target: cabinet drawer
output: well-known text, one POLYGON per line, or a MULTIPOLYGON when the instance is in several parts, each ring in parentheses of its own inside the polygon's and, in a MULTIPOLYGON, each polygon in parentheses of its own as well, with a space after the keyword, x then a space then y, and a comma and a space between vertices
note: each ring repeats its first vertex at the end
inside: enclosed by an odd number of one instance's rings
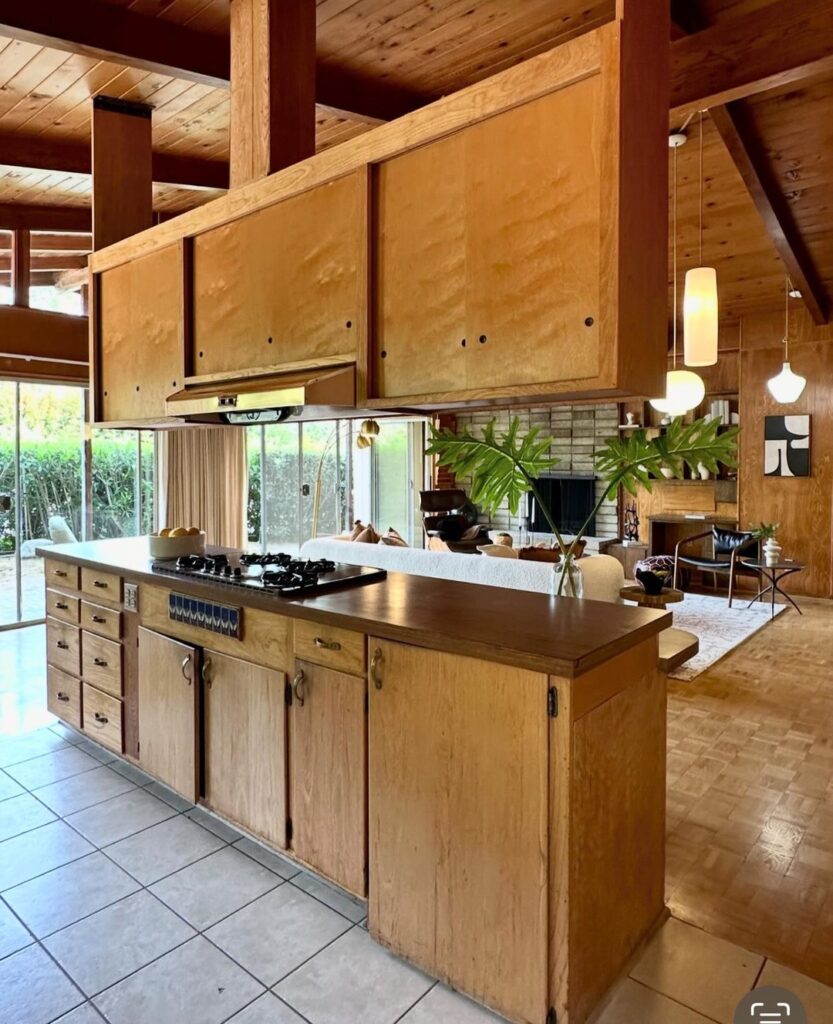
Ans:
POLYGON ((77 677, 80 673, 81 660, 80 639, 80 631, 78 627, 47 617, 47 662, 77 677))
POLYGON ((123 753, 122 730, 122 702, 84 682, 83 687, 83 730, 92 738, 103 745, 119 753, 123 753))
POLYGON ((47 670, 47 704, 48 710, 74 727, 80 729, 82 720, 81 709, 81 684, 79 680, 50 665, 47 670))
POLYGON ((68 623, 75 624, 79 623, 79 611, 80 599, 51 589, 46 589, 46 611, 48 615, 68 623))
POLYGON ((122 600, 122 581, 120 576, 86 567, 82 567, 80 588, 83 593, 97 598, 102 598, 119 604, 122 600))
POLYGON ((83 629, 113 640, 119 640, 121 636, 122 612, 81 600, 80 605, 80 621, 83 629))
POLYGON ((82 674, 84 681, 116 697, 120 697, 122 693, 122 649, 120 643, 97 636, 85 630, 82 639, 82 674))
POLYGON ((55 586, 65 589, 78 590, 79 584, 79 567, 52 559, 46 558, 44 568, 46 586, 55 586))
POLYGON ((322 625, 318 623, 296 620, 294 624, 295 634, 295 654, 296 658, 355 675, 365 675, 365 650, 366 646, 364 634, 336 627, 322 625))

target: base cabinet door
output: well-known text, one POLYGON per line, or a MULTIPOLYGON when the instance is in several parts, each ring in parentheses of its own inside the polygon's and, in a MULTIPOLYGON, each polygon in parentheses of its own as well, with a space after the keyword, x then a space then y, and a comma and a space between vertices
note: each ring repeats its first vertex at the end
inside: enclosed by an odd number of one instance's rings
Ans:
POLYGON ((276 846, 287 848, 285 674, 206 649, 203 656, 204 706, 204 797, 211 808, 276 846))
POLYGON ((141 627, 139 632, 139 741, 140 761, 143 768, 160 779, 188 800, 196 802, 198 795, 198 723, 197 648, 141 627))
POLYGON ((369 929, 383 944, 513 1020, 543 1023, 547 1014, 547 947, 548 749, 547 676, 465 657, 369 638, 369 929))
POLYGON ((290 808, 293 826, 293 848, 297 857, 344 888, 361 896, 365 895, 366 835, 366 679, 300 660, 296 664, 290 718, 290 808))

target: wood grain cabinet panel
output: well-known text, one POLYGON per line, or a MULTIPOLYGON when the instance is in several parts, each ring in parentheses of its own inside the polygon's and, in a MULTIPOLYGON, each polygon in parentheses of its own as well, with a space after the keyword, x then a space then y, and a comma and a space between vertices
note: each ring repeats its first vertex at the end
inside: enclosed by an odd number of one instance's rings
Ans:
POLYGON ((67 590, 77 591, 79 587, 80 571, 79 566, 47 558, 44 561, 44 575, 47 586, 52 586, 67 590))
POLYGON ((75 624, 79 623, 79 609, 80 601, 78 597, 73 597, 55 590, 46 589, 46 611, 47 615, 68 623, 75 624))
POLYGON ((198 719, 197 648, 141 627, 138 631, 139 647, 139 669, 138 688, 140 763, 145 770, 160 779, 191 802, 196 802, 198 795, 198 719))
POLYGON ((79 680, 50 664, 47 668, 47 704, 48 710, 75 728, 80 730, 82 722, 81 707, 81 684, 79 680))
POLYGON ((383 944, 514 1020, 544 1022, 547 1012, 547 929, 548 757, 547 676, 465 657, 369 638, 369 928, 383 944))
POLYGON ((286 736, 285 674, 207 649, 203 654, 205 800, 214 810, 277 846, 286 848, 286 736))
POLYGON ((92 597, 117 603, 121 603, 122 597, 122 578, 116 574, 85 566, 81 568, 81 579, 80 588, 83 593, 92 597))
POLYGON ((290 807, 293 826, 293 848, 297 857, 344 888, 360 896, 365 896, 366 837, 366 679, 298 660, 290 716, 290 807))
POLYGON ((297 619, 294 622, 294 650, 297 658, 354 675, 364 675, 366 664, 366 636, 361 633, 321 623, 297 619))
POLYGON ((47 662, 75 676, 80 675, 81 661, 81 639, 79 627, 48 617, 46 621, 47 645, 47 662))
POLYGON ((94 354, 96 394, 95 420, 111 422, 161 420, 165 413, 165 398, 182 386, 184 367, 184 287, 183 244, 179 243, 107 271, 98 278, 98 311, 94 339, 94 354))
POLYGON ((122 612, 83 600, 81 600, 80 615, 81 624, 84 629, 113 640, 120 640, 122 628, 122 612))
POLYGON ((83 629, 82 634, 82 678, 87 682, 117 698, 121 697, 123 691, 122 678, 122 645, 117 641, 106 639, 83 629))
POLYGON ((365 172, 350 174, 196 236, 193 244, 193 375, 205 375, 240 371, 336 356, 355 359, 365 324, 367 192, 365 172))
POLYGON ((120 700, 84 682, 82 686, 83 690, 83 731, 98 742, 119 753, 123 753, 123 706, 120 700))

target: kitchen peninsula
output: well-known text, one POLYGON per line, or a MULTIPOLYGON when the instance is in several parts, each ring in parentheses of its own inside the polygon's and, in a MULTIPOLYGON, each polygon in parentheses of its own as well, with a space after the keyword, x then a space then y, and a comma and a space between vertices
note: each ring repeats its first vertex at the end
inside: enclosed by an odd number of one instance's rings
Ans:
POLYGON ((149 561, 146 538, 52 546, 43 551, 46 561, 49 708, 62 719, 169 785, 367 901, 370 932, 379 942, 517 1022, 582 1024, 663 915, 666 679, 658 658, 658 633, 671 623, 666 613, 398 574, 353 588, 290 597, 159 572, 149 561))

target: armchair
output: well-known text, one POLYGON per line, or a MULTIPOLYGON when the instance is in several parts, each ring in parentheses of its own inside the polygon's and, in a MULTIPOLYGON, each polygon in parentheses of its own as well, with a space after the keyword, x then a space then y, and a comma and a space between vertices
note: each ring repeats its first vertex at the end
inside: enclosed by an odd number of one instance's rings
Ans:
POLYGON ((685 538, 676 544, 674 557, 673 586, 676 590, 680 566, 688 566, 716 574, 729 574, 728 607, 732 607, 735 579, 737 575, 748 575, 760 578, 760 571, 744 564, 741 559, 743 555, 759 554, 760 541, 753 533, 728 530, 714 526, 711 530, 685 538), (682 554, 683 549, 694 542, 710 537, 712 541, 712 556, 696 554, 682 554))

